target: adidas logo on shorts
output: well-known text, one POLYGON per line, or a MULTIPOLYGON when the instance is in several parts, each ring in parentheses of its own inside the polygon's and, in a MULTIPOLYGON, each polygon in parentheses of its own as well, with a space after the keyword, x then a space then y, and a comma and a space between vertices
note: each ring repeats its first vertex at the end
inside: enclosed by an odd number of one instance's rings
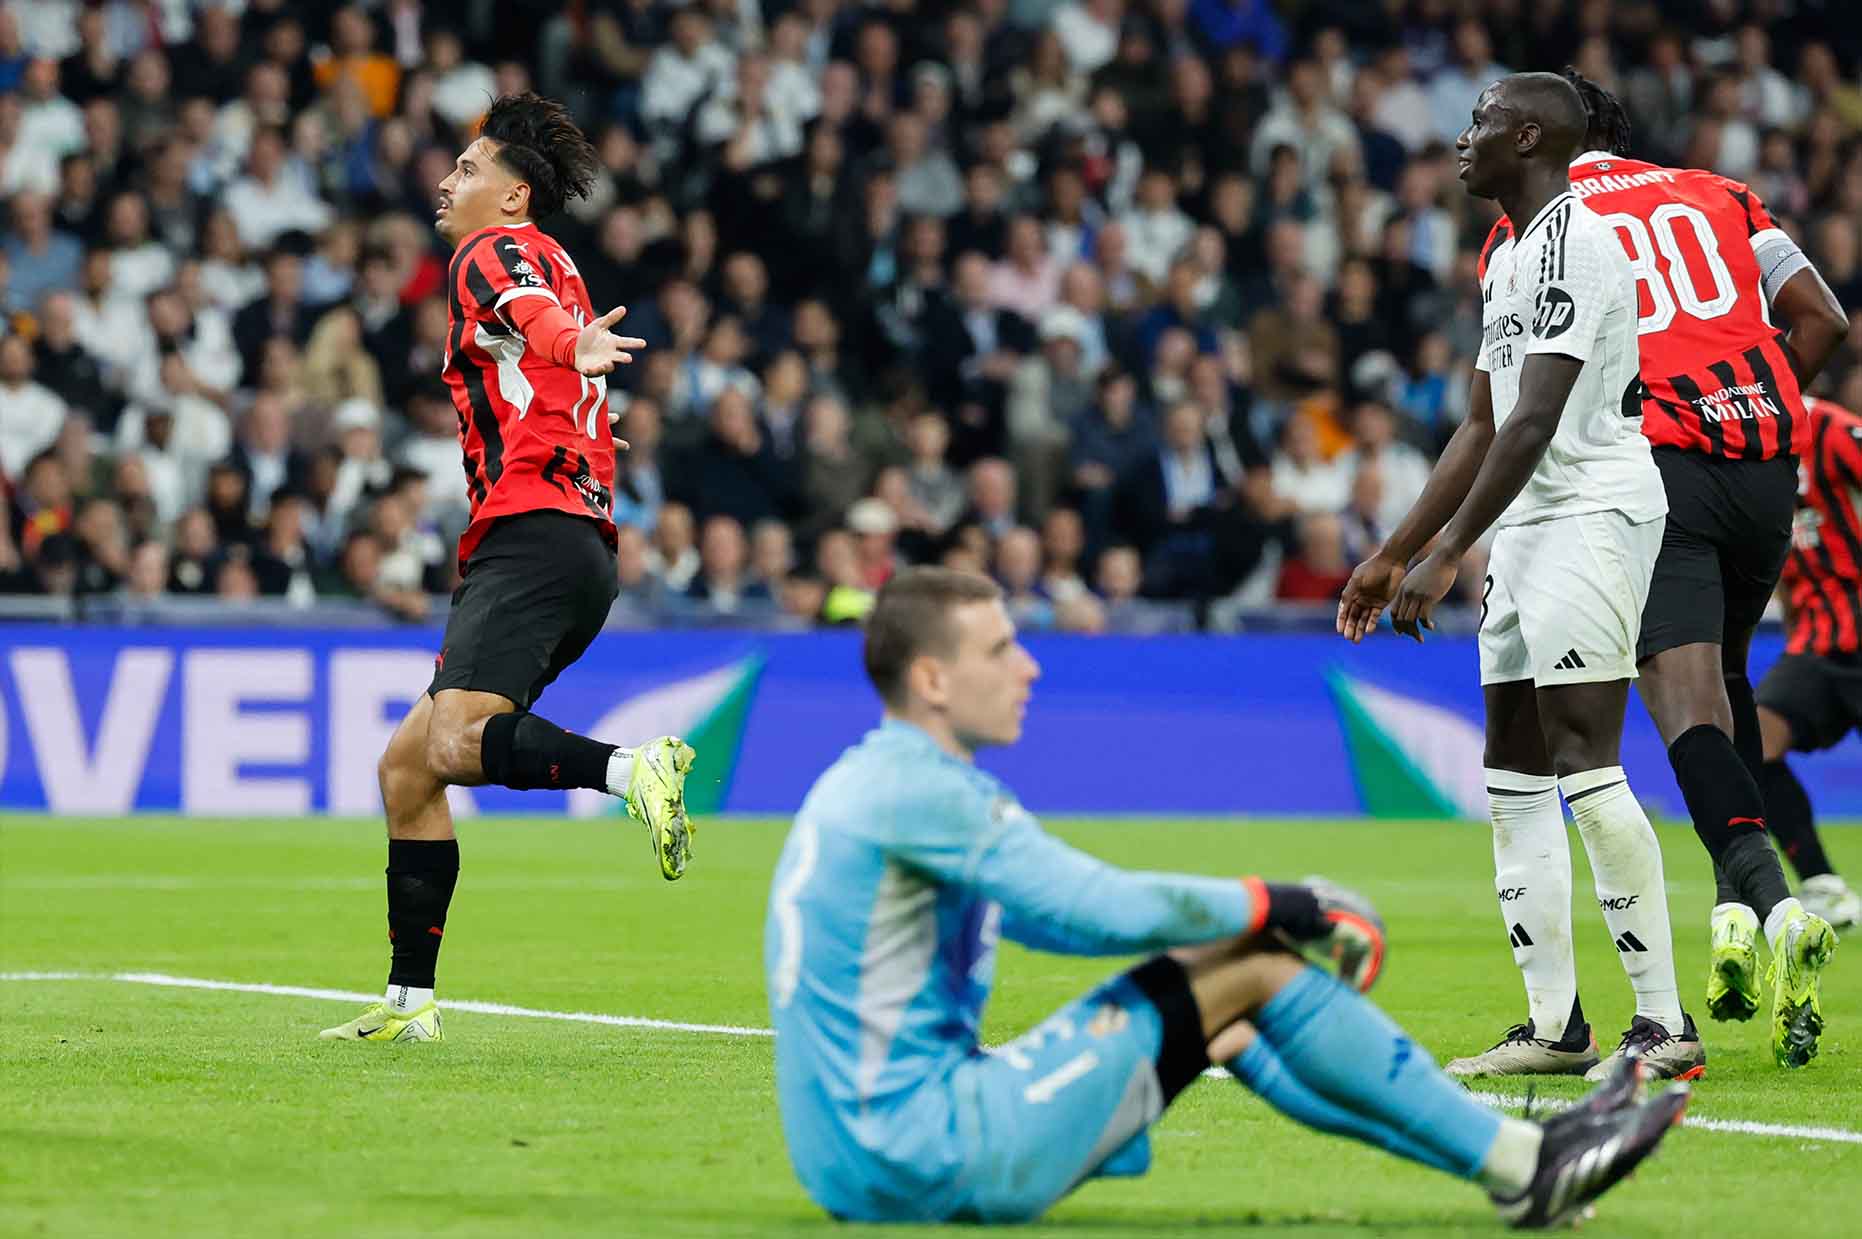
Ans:
POLYGON ((1585 669, 1586 665, 1578 653, 1574 649, 1569 652, 1554 665, 1554 669, 1562 670, 1585 669))

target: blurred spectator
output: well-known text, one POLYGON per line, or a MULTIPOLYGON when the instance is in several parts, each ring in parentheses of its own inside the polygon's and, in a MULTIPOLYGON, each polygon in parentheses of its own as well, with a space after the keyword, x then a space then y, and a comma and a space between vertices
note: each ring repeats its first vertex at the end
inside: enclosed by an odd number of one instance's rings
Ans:
POLYGON ((337 9, 331 16, 329 49, 315 64, 314 77, 319 87, 329 92, 338 82, 349 82, 360 88, 372 114, 377 118, 385 118, 393 113, 401 76, 399 65, 392 57, 375 49, 376 30, 373 20, 360 5, 349 5, 337 9))
POLYGON ((1358 155, 1357 132, 1332 99, 1322 67, 1313 60, 1300 60, 1289 64, 1284 95, 1255 128, 1249 162, 1257 177, 1266 173, 1272 153, 1282 145, 1296 151, 1306 188, 1315 190, 1332 167, 1335 155, 1342 150, 1358 155))
POLYGON ((833 530, 823 535, 816 547, 817 570, 826 588, 819 614, 821 622, 831 625, 860 623, 873 606, 874 594, 862 581, 853 535, 844 530, 833 530))
POLYGON ((131 553, 128 573, 120 595, 124 601, 134 604, 146 604, 158 601, 167 592, 169 580, 169 561, 167 548, 158 540, 150 539, 138 543, 131 553))
POLYGON ((1472 16, 1456 21, 1453 27, 1449 62, 1434 74, 1429 87, 1430 110, 1433 120, 1435 140, 1452 144, 1471 121, 1473 100, 1487 87, 1510 71, 1493 60, 1489 33, 1483 23, 1472 16))
POLYGON ((727 515, 715 515, 705 521, 700 555, 700 567, 685 593, 698 605, 700 613, 709 618, 734 617, 753 617, 773 609, 774 598, 768 585, 749 572, 747 545, 742 525, 727 515))
POLYGON ((1203 413, 1194 403, 1184 402, 1173 406, 1163 420, 1160 449, 1139 463, 1121 480, 1118 500, 1120 527, 1133 533, 1146 561, 1146 593, 1162 597, 1186 597, 1202 594, 1212 585, 1213 523, 1216 510, 1226 502, 1230 483, 1206 434, 1203 413))
POLYGON ((355 311, 346 306, 339 306, 326 312, 317 322, 303 351, 301 379, 306 396, 315 404, 329 408, 356 398, 379 408, 385 401, 380 367, 363 347, 361 322, 355 311))
POLYGON ((700 556, 696 544, 694 520, 691 510, 681 503, 672 502, 664 506, 653 532, 652 569, 671 592, 684 594, 699 570, 700 556))
POLYGON ((1119 218, 1130 269, 1153 286, 1161 287, 1165 281, 1169 265, 1194 236, 1194 224, 1176 203, 1176 183, 1169 172, 1162 169, 1149 169, 1140 180, 1135 207, 1119 218))
POLYGON ((740 526, 767 518, 790 515, 794 506, 797 481, 789 465, 777 458, 757 424, 750 397, 734 387, 721 390, 711 409, 708 434, 696 450, 679 465, 672 479, 674 493, 703 519, 719 514, 733 517, 740 526))
POLYGON ((55 453, 48 450, 39 453, 25 466, 13 507, 13 517, 17 524, 17 546, 27 563, 35 563, 46 540, 70 531, 74 520, 72 483, 64 466, 55 453))
POLYGON ((171 560, 169 589, 176 593, 195 594, 211 592, 214 563, 219 547, 212 516, 203 508, 192 508, 175 521, 175 535, 171 560))
POLYGON ((1059 604, 1086 595, 1088 588, 1079 571, 1085 550, 1085 526, 1078 511, 1058 506, 1046 514, 1041 533, 1041 548, 1044 567, 1040 583, 1041 592, 1059 604))
POLYGON ((4 245, 10 273, 1 309, 10 312, 35 310, 47 292, 76 288, 83 250, 77 238, 54 227, 51 198, 43 194, 27 192, 14 195, 11 206, 12 232, 4 245))
POLYGON ((1049 311, 1040 323, 1041 350, 1018 366, 1011 379, 1006 416, 1010 452, 1015 464, 1024 500, 1031 512, 1042 513, 1049 507, 1062 482, 1067 459, 1068 426, 1091 405, 1095 391, 1083 363, 1087 326, 1083 315, 1068 306, 1049 311))
POLYGON ((229 185, 222 199, 247 247, 263 248, 271 245, 283 234, 294 230, 317 234, 331 221, 331 208, 317 196, 302 174, 288 165, 288 148, 284 130, 270 126, 260 128, 253 134, 245 175, 229 185))
POLYGON ((751 531, 750 546, 750 575, 767 588, 772 597, 780 599, 783 587, 796 566, 795 549, 790 526, 774 519, 758 522, 751 531))
POLYGON ((1336 514, 1329 512, 1307 514, 1298 524, 1298 550, 1282 567, 1275 596, 1284 601, 1321 603, 1333 601, 1343 589, 1352 569, 1351 562, 1346 558, 1343 523, 1336 514))
POLYGON ((1312 416, 1301 415, 1289 419, 1282 433, 1280 448, 1272 461, 1272 483, 1274 491, 1304 513, 1335 513, 1344 507, 1349 493, 1351 474, 1347 461, 1324 459, 1317 427, 1312 416))
POLYGON ((34 380, 35 361, 31 344, 21 335, 0 336, 0 476, 18 480, 29 461, 55 441, 66 414, 66 404, 53 390, 34 380))
POLYGON ((611 614, 611 621, 618 619, 630 627, 649 627, 662 618, 670 597, 664 582, 654 568, 651 548, 646 535, 637 525, 622 525, 617 528, 617 573, 619 589, 611 614))
MULTIPOLYGON (((113 428, 121 403, 106 386, 103 368, 78 338, 76 303, 72 292, 57 291, 47 294, 38 309, 39 333, 33 343, 33 377, 72 409, 84 411, 106 432, 113 428)), ((0 424, 11 420, 0 414, 0 424)))
POLYGON ((820 396, 811 401, 806 410, 808 451, 802 481, 804 505, 808 515, 800 530, 804 542, 839 524, 843 515, 853 502, 866 493, 871 476, 871 466, 852 444, 850 419, 843 401, 831 396, 820 396))
MULTIPOLYGON (((341 456, 328 501, 328 511, 331 518, 340 522, 346 520, 366 492, 385 488, 392 477, 393 467, 384 455, 382 445, 382 417, 379 408, 362 397, 345 401, 336 408, 330 424, 341 456)), ((379 554, 387 548, 376 546, 379 554)))
POLYGON ((882 498, 868 497, 857 501, 847 512, 846 529, 854 536, 857 579, 863 588, 876 592, 892 576, 898 565, 895 550, 899 526, 898 517, 882 498))
POLYGON ((1054 605, 1041 588, 1041 546, 1039 538, 1032 529, 1018 526, 1007 530, 998 540, 996 555, 996 577, 1004 592, 1004 602, 1011 618, 1020 629, 1036 631, 1052 628, 1054 624, 1054 605))
POLYGON ((996 457, 975 462, 969 473, 969 505, 962 519, 963 523, 976 526, 990 539, 998 539, 1017 525, 1017 492, 1014 472, 1009 463, 996 457))
POLYGON ((252 568, 259 593, 266 596, 283 597, 295 607, 311 606, 317 596, 313 559, 305 535, 305 519, 309 506, 301 492, 282 488, 270 496, 269 516, 253 557, 252 568))
POLYGON ((233 336, 247 374, 259 374, 264 346, 274 337, 285 336, 300 347, 310 338, 313 319, 303 302, 302 259, 297 253, 287 247, 276 247, 267 253, 264 264, 265 293, 238 310, 233 322, 233 336))
POLYGON ((451 580, 452 557, 449 548, 429 530, 421 527, 410 497, 393 489, 376 499, 370 508, 368 527, 375 536, 381 549, 378 580, 382 588, 396 593, 427 594, 446 592, 451 580))
POLYGON ((121 509, 112 498, 96 497, 85 502, 79 510, 72 531, 78 543, 77 579, 74 592, 87 595, 112 593, 129 573, 130 554, 126 528, 121 509))
POLYGON ((1129 635, 1153 635, 1161 633, 1190 631, 1193 625, 1188 607, 1150 601, 1139 596, 1142 580, 1142 562, 1139 552, 1133 547, 1120 545, 1107 548, 1099 558, 1096 575, 1097 592, 1103 601, 1105 631, 1129 635))
POLYGON ((1386 404, 1375 400, 1364 400, 1353 410, 1351 425, 1353 444, 1335 463, 1338 469, 1354 475, 1368 467, 1375 466, 1380 476, 1381 501, 1374 511, 1375 523, 1385 534, 1394 529, 1421 495, 1431 473, 1431 464, 1416 447, 1399 439, 1397 417, 1386 404))
POLYGON ((913 417, 907 429, 906 445, 911 457, 907 480, 910 497, 921 506, 929 522, 929 532, 939 536, 951 527, 963 511, 966 500, 963 480, 947 465, 946 454, 949 442, 949 429, 943 418, 935 413, 925 412, 913 417))

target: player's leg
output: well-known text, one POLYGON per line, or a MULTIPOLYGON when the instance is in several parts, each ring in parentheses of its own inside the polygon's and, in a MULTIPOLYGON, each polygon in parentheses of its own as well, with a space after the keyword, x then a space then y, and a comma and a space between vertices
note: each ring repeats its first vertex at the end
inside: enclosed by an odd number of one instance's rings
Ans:
POLYGON ((1785 758, 1790 751, 1812 752, 1829 747, 1843 739, 1862 717, 1862 678, 1854 668, 1811 654, 1787 654, 1771 667, 1758 689, 1758 707, 1764 763, 1762 780, 1769 830, 1800 877, 1799 899, 1805 908, 1840 930, 1862 923, 1862 899, 1835 873, 1821 843, 1808 794, 1785 758))
MULTIPOLYGON (((1612 1057, 1635 1055, 1658 1076, 1692 1078, 1705 1067, 1704 1047, 1679 1003, 1662 855, 1659 843, 1620 763, 1621 736, 1640 625, 1653 564, 1663 538, 1663 521, 1631 522, 1620 513, 1605 510, 1531 525, 1535 571, 1519 592, 1522 626, 1532 657, 1539 716, 1547 750, 1591 863, 1597 903, 1636 997, 1636 1010, 1612 1057)), ((1601 1079, 1608 1068, 1600 1064, 1590 1078, 1601 1079)))
MULTIPOLYGON (((1388 1151, 1483 1183, 1508 1219, 1545 1222, 1579 1206, 1568 1199, 1552 1204, 1591 1170, 1633 1145, 1638 1161, 1685 1104, 1685 1090, 1635 1107, 1637 1073, 1627 1065, 1567 1117, 1541 1125, 1505 1118, 1477 1103, 1367 999, 1320 971, 1258 944, 1217 944, 1172 954, 1183 966, 1211 1049, 1220 1052, 1232 1046, 1234 1019, 1247 1019, 1297 1086, 1275 1096, 1308 1108, 1315 1098, 1326 1127, 1378 1145, 1388 1151)), ((1628 1171, 1625 1165, 1575 1192, 1590 1199, 1628 1171)))
MULTIPOLYGON (((1780 564, 1786 547, 1796 482, 1784 472, 1739 462, 1714 462, 1687 452, 1656 451, 1670 502, 1668 522, 1643 622, 1639 651, 1640 693, 1665 744, 1695 827, 1723 882, 1715 924, 1734 916, 1729 895, 1749 907, 1774 939, 1797 904, 1790 896, 1780 864, 1764 832, 1764 801, 1757 781, 1739 754, 1723 644, 1730 637, 1738 655, 1757 615, 1745 616, 1757 571, 1741 571, 1729 580, 1729 570, 1744 562, 1728 556, 1731 549, 1762 541, 1769 559, 1780 564)), ((1766 597, 1777 576, 1763 587, 1766 597)))
POLYGON ((682 874, 689 846, 682 787, 693 753, 678 739, 665 736, 633 750, 571 733, 529 710, 537 695, 586 650, 605 620, 617 585, 611 556, 591 522, 558 513, 538 511, 496 527, 481 544, 449 618, 442 660, 431 688, 436 706, 427 739, 428 767, 444 782, 462 785, 493 783, 519 790, 589 788, 623 798, 634 816, 648 825, 664 876, 672 880, 682 874), (490 709, 491 699, 503 699, 507 708, 490 709))
POLYGON ((1308 1127, 1380 1147, 1398 1156, 1453 1174, 1459 1168, 1442 1158, 1438 1151, 1410 1140, 1408 1136, 1331 1102, 1304 1084, 1284 1063, 1251 1023, 1242 1019, 1216 1035, 1208 1050, 1210 1060, 1225 1067, 1239 1082, 1285 1116, 1308 1127))
POLYGON ((323 1031, 322 1038, 335 1040, 413 1041, 442 1039, 440 1015, 434 1000, 436 966, 446 918, 459 873, 459 852, 443 782, 430 770, 425 749, 434 700, 424 694, 398 725, 377 766, 388 830, 387 901, 391 961, 385 998, 349 1022, 323 1031))
POLYGON ((1496 894, 1504 929, 1527 990, 1528 1019, 1510 1027, 1490 1050, 1449 1061, 1447 1072, 1460 1077, 1520 1074, 1582 1074, 1598 1061, 1597 1048, 1579 1002, 1571 926, 1572 884, 1568 838, 1551 760, 1545 748, 1513 582, 1525 568, 1518 559, 1521 530, 1502 530, 1494 544, 1479 636, 1486 728, 1484 766, 1491 815, 1496 894))

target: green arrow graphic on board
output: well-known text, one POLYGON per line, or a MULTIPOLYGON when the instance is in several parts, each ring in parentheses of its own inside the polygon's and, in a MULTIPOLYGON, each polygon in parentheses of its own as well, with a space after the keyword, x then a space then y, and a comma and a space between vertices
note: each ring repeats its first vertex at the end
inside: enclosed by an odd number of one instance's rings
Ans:
POLYGON ((1362 808, 1371 817, 1419 819, 1486 819, 1489 813, 1484 784, 1484 739, 1480 726, 1450 710, 1370 684, 1335 668, 1327 672, 1328 687, 1339 716, 1362 808))
MULTIPOLYGON (((694 747, 699 757, 685 787, 687 808, 693 816, 718 812, 726 803, 741 748, 744 729, 764 663, 762 654, 753 654, 713 670, 661 685, 617 704, 588 729, 588 734, 611 743, 634 744, 659 735, 678 734, 694 747)), ((579 790, 569 793, 570 816, 592 816, 624 810, 619 801, 598 792, 579 790)))

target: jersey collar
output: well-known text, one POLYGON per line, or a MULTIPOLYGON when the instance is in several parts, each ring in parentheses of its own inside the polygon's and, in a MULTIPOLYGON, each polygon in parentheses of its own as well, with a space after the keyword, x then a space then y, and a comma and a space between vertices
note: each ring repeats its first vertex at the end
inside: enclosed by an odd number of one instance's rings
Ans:
POLYGON ((1518 234, 1518 239, 1522 243, 1537 226, 1548 217, 1551 212, 1566 202, 1575 200, 1572 191, 1567 189, 1548 202, 1518 234))
POLYGON ((1625 158, 1607 151, 1599 150, 1590 150, 1573 159, 1570 166, 1574 167, 1581 164, 1587 164, 1603 160, 1611 160, 1625 158))

